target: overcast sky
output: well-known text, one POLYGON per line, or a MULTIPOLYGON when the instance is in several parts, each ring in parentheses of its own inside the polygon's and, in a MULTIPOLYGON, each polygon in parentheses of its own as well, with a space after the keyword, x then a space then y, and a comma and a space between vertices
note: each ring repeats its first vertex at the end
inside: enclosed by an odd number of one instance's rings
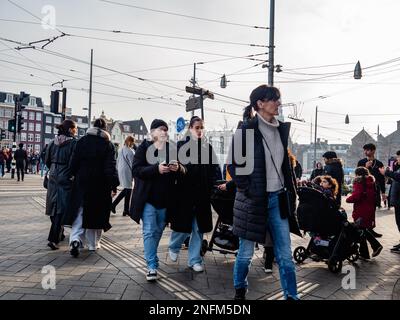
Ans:
MULTIPOLYGON (((168 36, 194 38, 246 44, 268 45, 268 30, 187 18, 94 0, 11 0, 26 11, 5 0, 0 0, 0 19, 31 21, 35 24, 0 21, 0 37, 26 43, 61 35, 57 30, 46 30, 39 24, 42 17, 42 8, 46 5, 54 5, 58 30, 74 35, 57 39, 45 49, 90 62, 90 49, 94 49, 94 64, 154 81, 143 81, 95 67, 93 90, 93 114, 99 116, 102 110, 113 119, 131 120, 143 117, 148 125, 154 117, 173 120, 180 116, 189 117, 182 105, 189 95, 183 91, 193 73, 193 63, 225 59, 221 61, 199 65, 196 77, 200 85, 217 93, 247 101, 252 88, 267 81, 267 70, 255 65, 261 62, 242 59, 225 60, 230 57, 240 57, 268 52, 268 48, 234 44, 194 41, 75 29, 66 26, 84 27, 168 36), (223 73, 227 74, 228 85, 226 89, 219 88, 219 78, 223 73), (82 36, 129 42, 131 44, 80 38, 75 36, 82 36), (175 68, 147 71, 143 70, 178 65, 187 65, 175 68), (159 46, 188 50, 182 51, 150 46, 159 46), (137 99, 152 98, 152 102, 137 99)), ((395 130, 399 115, 381 116, 351 116, 361 114, 400 114, 398 103, 400 99, 400 61, 378 65, 400 56, 400 45, 398 41, 400 2, 393 0, 374 1, 370 0, 287 0, 276 1, 275 36, 275 64, 282 65, 283 72, 275 75, 275 83, 281 90, 283 103, 296 103, 297 117, 305 119, 306 123, 293 121, 292 139, 300 143, 310 143, 310 123, 317 105, 321 111, 350 114, 350 125, 344 125, 344 115, 320 113, 318 136, 334 143, 347 143, 363 127, 376 137, 378 123, 382 134, 386 135, 395 130), (376 65, 363 71, 363 78, 357 81, 352 78, 355 64, 359 59, 363 68, 376 65), (326 65, 335 65, 330 67, 307 68, 326 65)), ((87 64, 58 57, 43 51, 28 49, 18 51, 9 49, 18 45, 0 40, 0 91, 15 92, 24 91, 43 98, 48 104, 52 83, 65 79, 64 85, 69 89, 67 102, 75 114, 85 114, 82 108, 88 106, 89 68, 87 64)), ((114 0, 120 3, 204 18, 213 19, 247 25, 267 26, 269 22, 269 0, 209 0, 199 1, 177 0, 114 0)), ((205 116, 207 129, 220 129, 227 120, 228 127, 235 127, 240 117, 232 114, 224 115, 221 111, 240 114, 246 103, 217 96, 215 100, 205 100, 205 116)), ((295 115, 295 107, 285 107, 284 116, 295 115)), ((257 59, 266 59, 268 55, 260 55, 257 59)))

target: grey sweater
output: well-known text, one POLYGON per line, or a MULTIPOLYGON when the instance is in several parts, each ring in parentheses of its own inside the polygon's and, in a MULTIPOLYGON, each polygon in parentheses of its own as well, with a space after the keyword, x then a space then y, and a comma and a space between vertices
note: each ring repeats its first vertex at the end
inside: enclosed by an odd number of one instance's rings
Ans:
POLYGON ((282 169, 282 165, 284 157, 284 147, 283 147, 278 129, 279 123, 274 117, 272 122, 268 122, 265 120, 258 114, 258 126, 261 133, 264 138, 263 143, 265 154, 266 172, 267 192, 274 192, 279 190, 283 188, 282 184, 284 180, 282 169), (271 155, 265 143, 264 139, 266 140, 270 149, 272 153, 272 157, 275 163, 277 169, 279 173, 279 176, 276 170, 271 159, 271 155))

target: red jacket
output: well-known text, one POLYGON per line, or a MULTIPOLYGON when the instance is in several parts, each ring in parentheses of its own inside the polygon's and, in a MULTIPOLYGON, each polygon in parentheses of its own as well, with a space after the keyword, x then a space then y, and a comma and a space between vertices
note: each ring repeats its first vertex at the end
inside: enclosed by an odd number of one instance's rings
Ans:
POLYGON ((353 184, 353 191, 351 195, 345 201, 349 203, 354 203, 352 216, 355 222, 361 217, 361 221, 360 228, 375 228, 375 212, 376 208, 375 185, 375 180, 373 176, 366 176, 366 185, 364 186, 360 177, 356 177, 353 184))

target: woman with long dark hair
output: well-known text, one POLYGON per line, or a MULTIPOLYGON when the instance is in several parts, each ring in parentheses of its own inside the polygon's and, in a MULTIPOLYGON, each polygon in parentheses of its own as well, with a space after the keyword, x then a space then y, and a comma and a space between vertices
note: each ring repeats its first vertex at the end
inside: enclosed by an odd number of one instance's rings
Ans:
POLYGON ((76 141, 75 137, 77 133, 77 127, 75 122, 71 120, 64 120, 61 124, 57 126, 58 134, 49 145, 46 152, 45 161, 47 168, 49 168, 48 177, 46 201, 46 215, 50 216, 51 222, 51 226, 48 238, 48 246, 53 250, 58 249, 58 243, 63 239, 63 230, 62 223, 70 204, 72 192, 73 184, 71 180, 70 167, 70 160, 76 145, 76 141))
POLYGON ((244 117, 245 122, 240 129, 236 131, 232 144, 232 164, 229 169, 237 188, 234 207, 233 233, 239 237, 239 248, 234 267, 234 286, 236 291, 235 299, 244 301, 248 285, 247 277, 254 252, 255 242, 264 243, 268 229, 272 238, 274 252, 279 269, 281 284, 285 299, 298 300, 295 268, 292 258, 290 232, 301 235, 295 216, 295 201, 296 195, 294 173, 291 167, 287 150, 290 124, 278 121, 275 117, 278 113, 281 95, 278 88, 262 85, 252 91, 250 98, 250 105, 245 108, 244 117), (237 153, 245 154, 244 161, 235 158, 237 153), (254 113, 255 117, 248 117, 254 113), (238 147, 242 152, 237 152, 238 147))
POLYGON ((203 260, 200 254, 203 237, 204 233, 211 232, 213 227, 211 205, 210 201, 211 193, 216 181, 221 174, 217 159, 212 147, 204 138, 204 121, 197 116, 193 116, 190 121, 189 126, 189 136, 184 140, 178 142, 178 158, 180 163, 184 164, 187 171, 184 177, 178 181, 178 208, 169 216, 172 231, 169 246, 169 256, 172 261, 176 262, 182 245, 189 235, 190 237, 188 251, 188 267, 197 272, 204 271, 203 260))

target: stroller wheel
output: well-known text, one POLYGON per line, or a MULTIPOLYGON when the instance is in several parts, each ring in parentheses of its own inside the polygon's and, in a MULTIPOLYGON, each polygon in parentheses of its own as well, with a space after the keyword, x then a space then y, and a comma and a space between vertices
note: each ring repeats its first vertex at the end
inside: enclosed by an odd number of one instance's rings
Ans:
POLYGON ((335 257, 331 257, 328 261, 328 269, 333 273, 339 273, 341 271, 342 267, 342 261, 338 259, 335 257))
POLYGON ((208 247, 208 242, 207 240, 203 240, 202 243, 201 249, 200 252, 201 256, 204 256, 207 251, 208 247))
POLYGON ((306 248, 302 246, 299 246, 294 250, 293 255, 294 258, 297 263, 302 263, 308 257, 308 253, 306 248))

